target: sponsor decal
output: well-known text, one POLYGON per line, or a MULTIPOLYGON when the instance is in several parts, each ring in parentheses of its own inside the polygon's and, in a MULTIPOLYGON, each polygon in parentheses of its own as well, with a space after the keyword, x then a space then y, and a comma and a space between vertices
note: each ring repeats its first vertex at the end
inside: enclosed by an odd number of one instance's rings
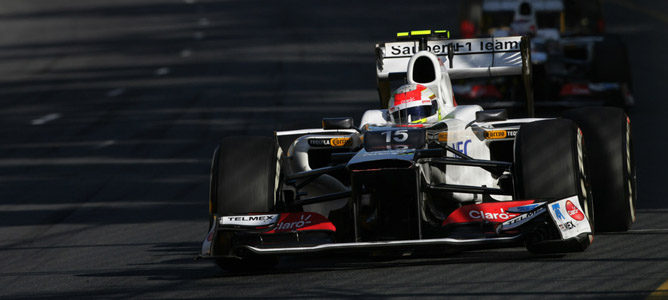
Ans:
MULTIPOLYGON (((510 38, 480 39, 472 39, 462 40, 454 42, 450 41, 428 41, 426 50, 438 55, 443 55, 447 54, 450 45, 455 53, 484 53, 493 52, 516 51, 520 50, 520 44, 517 38, 512 37, 510 38)), ((393 43, 385 43, 387 51, 384 56, 387 57, 400 57, 411 56, 418 52, 419 48, 416 42, 397 42, 393 43)))
POLYGON ((567 201, 566 202, 566 210, 570 216, 571 217, 576 220, 579 221, 585 220, 584 219, 584 214, 569 200, 567 201))
POLYGON ((287 220, 289 221, 284 220, 278 223, 276 227, 276 230, 286 230, 299 229, 304 227, 305 226, 312 224, 312 219, 311 221, 312 215, 310 214, 306 215, 302 214, 298 220, 287 220))
POLYGON ((500 220, 510 218, 510 215, 501 208, 499 212, 487 212, 480 210, 474 210, 469 212, 469 217, 476 219, 500 220))
POLYGON ((310 139, 308 140, 308 144, 311 146, 330 146, 331 144, 331 143, 330 139, 314 138, 315 139, 310 139))
POLYGON ((495 139, 514 138, 517 134, 518 130, 492 130, 488 131, 485 131, 484 134, 485 139, 495 139))
POLYGON ((568 221, 562 224, 559 224, 558 226, 562 232, 569 231, 567 230, 575 229, 576 225, 571 221, 568 221))
POLYGON ((270 214, 268 215, 253 215, 231 216, 224 216, 220 218, 220 225, 246 226, 256 227, 263 226, 267 226, 275 223, 278 219, 279 214, 270 214))
POLYGON ((485 131, 484 133, 485 139, 501 139, 506 138, 507 134, 505 130, 493 130, 489 131, 485 131))
POLYGON ((266 232, 268 234, 290 232, 298 231, 319 230, 336 231, 335 226, 325 217, 319 214, 311 212, 300 212, 298 213, 284 213, 280 215, 280 218, 273 230, 266 232))
POLYGON ((510 137, 516 137, 516 136, 518 132, 518 130, 516 129, 514 130, 506 130, 507 136, 510 137))
POLYGON ((525 223, 546 211, 545 207, 544 207, 539 208, 539 209, 525 213, 516 217, 505 222, 503 222, 501 227, 499 227, 499 231, 502 231, 512 229, 517 227, 525 223))
POLYGON ((480 41, 479 46, 479 51, 499 51, 518 50, 519 48, 519 42, 517 41, 480 41))
POLYGON ((346 137, 342 138, 334 138, 330 139, 330 145, 334 147, 340 147, 348 145, 351 140, 351 138, 349 137, 346 137))
POLYGON ((515 213, 523 213, 528 212, 533 210, 539 206, 543 205, 546 202, 538 202, 540 203, 536 203, 528 205, 513 207, 509 208, 507 211, 515 213))
POLYGON ((441 142, 447 142, 448 136, 448 132, 439 132, 438 135, 438 141, 441 142))
POLYGON ((349 137, 341 137, 339 138, 314 138, 308 139, 308 143, 310 146, 321 147, 338 147, 349 146, 351 143, 351 138, 349 137))
POLYGON ((560 208, 560 204, 558 203, 556 203, 552 205, 552 210, 553 210, 555 214, 557 219, 562 220, 566 220, 565 216, 562 213, 560 208))
POLYGON ((513 201, 493 203, 485 203, 462 206, 451 213, 442 224, 444 226, 450 224, 480 222, 488 222, 499 223, 507 221, 518 216, 518 213, 513 213, 506 211, 512 207, 521 206, 531 204, 535 201, 532 200, 528 200, 524 201, 513 201))
POLYGON ((589 222, 583 213, 577 196, 573 196, 571 197, 559 200, 552 203, 548 206, 551 217, 555 224, 559 229, 562 239, 566 239, 578 236, 580 234, 592 232, 589 222), (567 214, 570 217, 566 217, 567 214))
POLYGON ((458 151, 463 153, 467 155, 468 153, 468 146, 471 142, 471 140, 469 139, 467 140, 458 142, 451 144, 451 147, 457 150, 458 151))
MULTIPOLYGON (((403 42, 401 43, 388 43, 385 45, 389 45, 389 52, 384 56, 388 57, 407 56, 411 56, 418 52, 418 48, 416 43, 410 42, 403 42)), ((443 55, 447 53, 448 44, 443 42, 434 42, 430 41, 427 45, 427 50, 437 55, 443 55)))

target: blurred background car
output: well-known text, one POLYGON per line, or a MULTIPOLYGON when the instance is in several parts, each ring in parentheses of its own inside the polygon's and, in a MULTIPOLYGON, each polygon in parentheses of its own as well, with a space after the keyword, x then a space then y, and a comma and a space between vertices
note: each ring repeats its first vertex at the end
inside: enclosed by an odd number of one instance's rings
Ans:
MULTIPOLYGON (((564 108, 595 105, 617 106, 628 110, 634 103, 632 80, 626 45, 622 41, 618 35, 606 34, 601 2, 597 0, 475 0, 466 2, 461 6, 459 28, 461 36, 466 38, 495 36, 499 37, 517 34, 531 36, 535 104, 539 113, 549 114, 564 108)), ((487 107, 505 107, 513 111, 524 103, 522 82, 506 78, 492 80, 476 81, 467 80, 456 82, 454 88, 460 102, 475 102, 487 107), (512 99, 512 101, 501 101, 501 99, 512 99)))

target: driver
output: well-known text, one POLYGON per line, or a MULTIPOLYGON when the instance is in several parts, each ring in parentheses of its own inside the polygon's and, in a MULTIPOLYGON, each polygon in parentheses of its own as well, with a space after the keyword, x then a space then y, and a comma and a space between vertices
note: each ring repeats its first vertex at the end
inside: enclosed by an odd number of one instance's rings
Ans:
POLYGON ((409 124, 432 123, 436 122, 440 120, 440 109, 438 103, 437 97, 431 89, 423 85, 417 84, 407 84, 400 87, 393 92, 390 101, 390 105, 388 109, 391 121, 396 124, 409 124))

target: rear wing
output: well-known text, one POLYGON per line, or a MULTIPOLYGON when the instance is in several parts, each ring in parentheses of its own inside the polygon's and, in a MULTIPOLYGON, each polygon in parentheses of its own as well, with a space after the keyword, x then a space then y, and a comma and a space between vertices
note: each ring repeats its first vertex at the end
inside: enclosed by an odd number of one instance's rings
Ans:
MULTIPOLYGON (((513 12, 518 8, 519 2, 516 0, 483 0, 482 10, 486 12, 509 11, 513 12)), ((560 12, 564 10, 563 0, 532 0, 531 3, 533 10, 537 12, 550 11, 560 12)))
MULTIPOLYGON (((432 52, 447 65, 448 75, 453 79, 515 75, 522 75, 523 69, 530 68, 529 42, 526 37, 515 36, 511 37, 498 37, 471 39, 434 39, 426 40, 425 50, 432 52)), ((376 45, 377 77, 382 79, 405 75, 410 58, 421 49, 419 40, 390 42, 376 45)))
POLYGON ((406 78, 408 63, 413 55, 422 50, 427 50, 434 54, 445 64, 448 75, 452 79, 458 79, 522 75, 527 95, 527 107, 529 117, 533 117, 533 92, 531 78, 530 40, 526 37, 520 36, 465 39, 448 39, 443 37, 423 36, 411 40, 381 43, 376 45, 376 63, 378 84, 381 101, 381 105, 385 104, 389 98, 390 80, 406 78))

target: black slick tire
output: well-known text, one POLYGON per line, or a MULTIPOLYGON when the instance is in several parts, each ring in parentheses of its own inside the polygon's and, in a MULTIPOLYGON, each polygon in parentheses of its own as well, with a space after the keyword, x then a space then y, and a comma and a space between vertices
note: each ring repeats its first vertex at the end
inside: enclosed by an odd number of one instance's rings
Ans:
MULTIPOLYGON (((518 199, 556 200, 578 195, 580 204, 593 227, 594 214, 592 199, 585 169, 585 162, 582 135, 573 121, 562 119, 553 119, 524 124, 520 129, 515 141, 515 186, 518 199)), ((563 241, 550 241, 549 245, 544 243, 543 237, 537 235, 528 239, 526 245, 528 250, 535 253, 551 253, 583 251, 590 245, 590 240, 587 236, 563 241)))
MULTIPOLYGON (((254 213, 265 213, 275 211, 275 206, 277 199, 280 171, 279 157, 280 153, 276 141, 269 137, 229 137, 222 140, 214 155, 211 171, 210 204, 212 211, 221 216, 254 213)), ((217 263, 221 268, 233 271, 271 267, 276 264, 276 258, 272 257, 245 255, 247 256, 217 259, 217 263)), ((216 255, 228 255, 230 248, 223 248, 223 252, 216 255)), ((231 239, 232 235, 220 234, 220 239, 231 239)), ((232 241, 216 241, 220 245, 230 245, 232 241)))
POLYGON ((637 188, 635 163, 633 155, 631 128, 630 120, 621 109, 610 107, 592 107, 571 110, 564 113, 564 117, 575 121, 581 129, 586 139, 590 170, 590 180, 593 192, 596 215, 596 222, 595 227, 597 232, 612 232, 627 231, 635 219, 635 208, 637 197, 637 188))

